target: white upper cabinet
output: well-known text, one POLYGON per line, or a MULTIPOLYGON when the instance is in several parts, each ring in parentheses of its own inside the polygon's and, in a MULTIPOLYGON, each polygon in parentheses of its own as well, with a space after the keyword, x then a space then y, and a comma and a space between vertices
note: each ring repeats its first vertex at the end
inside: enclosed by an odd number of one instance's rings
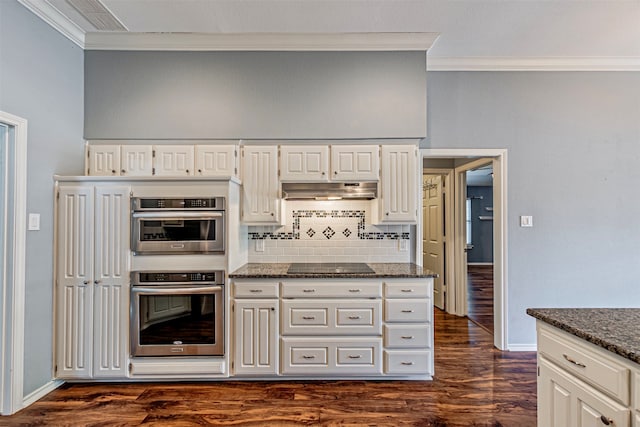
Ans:
POLYGON ((331 179, 334 181, 377 181, 379 177, 379 146, 375 145, 333 145, 331 148, 331 179))
POLYGON ((154 175, 161 176, 190 176, 194 175, 194 145, 158 145, 153 148, 155 153, 154 158, 154 175))
POLYGON ((417 223, 417 200, 418 196, 417 175, 417 145, 383 145, 381 155, 382 162, 381 173, 380 223, 417 223))
POLYGON ((247 224, 279 224, 280 218, 279 197, 278 162, 278 150, 276 145, 270 146, 243 146, 242 151, 242 184, 243 188, 242 205, 242 221, 247 224))
POLYGON ((283 182, 289 181, 298 182, 316 182, 329 180, 329 146, 284 145, 280 147, 280 158, 281 162, 280 179, 283 182))
POLYGON ((153 149, 151 145, 122 145, 120 149, 121 151, 121 175, 126 176, 151 176, 153 172, 153 149))
POLYGON ((121 168, 121 154, 120 145, 93 145, 88 147, 87 152, 87 163, 86 174, 94 176, 119 176, 121 168))
POLYGON ((237 153, 238 147, 234 145, 195 145, 195 176, 237 176, 237 153))

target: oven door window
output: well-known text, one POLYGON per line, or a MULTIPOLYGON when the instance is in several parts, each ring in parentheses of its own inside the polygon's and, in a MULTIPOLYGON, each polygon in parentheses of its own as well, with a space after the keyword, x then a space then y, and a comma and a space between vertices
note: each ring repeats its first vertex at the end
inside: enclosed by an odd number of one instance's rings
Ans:
POLYGON ((144 295, 140 296, 139 323, 140 327, 139 334, 139 341, 141 346, 152 345, 173 345, 206 344, 212 345, 216 343, 215 331, 216 313, 215 294, 183 294, 161 295, 144 295))
POLYGON ((140 233, 139 238, 141 242, 164 241, 213 241, 217 240, 217 236, 216 219, 140 219, 140 233))

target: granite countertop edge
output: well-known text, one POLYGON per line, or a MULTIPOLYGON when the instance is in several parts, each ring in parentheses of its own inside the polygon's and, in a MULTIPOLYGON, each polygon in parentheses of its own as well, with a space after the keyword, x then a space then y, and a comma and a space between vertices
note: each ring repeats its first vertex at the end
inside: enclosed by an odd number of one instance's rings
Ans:
MULTIPOLYGON (((594 332, 587 329, 576 324, 576 313, 583 318, 578 320, 582 320, 589 324, 598 323, 593 320, 594 313, 601 315, 606 315, 606 313, 620 313, 624 310, 634 314, 630 321, 628 327, 635 330, 637 323, 634 322, 640 314, 640 309, 565 309, 559 308, 551 309, 529 308, 525 312, 531 316, 548 324, 620 356, 633 362, 640 364, 640 342, 636 341, 635 343, 623 334, 619 337, 614 337, 610 331, 600 331, 594 332), (563 319, 566 315, 567 319, 563 319)), ((626 325, 616 324, 617 328, 621 328, 626 325)))
POLYGON ((338 278, 346 279, 397 278, 424 278, 437 277, 436 273, 412 263, 368 263, 375 273, 355 273, 351 274, 335 273, 298 273, 292 274, 286 273, 291 263, 249 263, 242 266, 229 274, 229 278, 338 278))

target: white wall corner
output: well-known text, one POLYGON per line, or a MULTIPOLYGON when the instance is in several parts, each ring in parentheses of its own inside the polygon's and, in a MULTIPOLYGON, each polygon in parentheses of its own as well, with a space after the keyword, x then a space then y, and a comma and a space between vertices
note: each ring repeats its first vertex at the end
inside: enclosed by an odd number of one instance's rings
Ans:
POLYGON ((28 406, 34 403, 49 393, 53 391, 65 383, 63 380, 51 380, 28 395, 24 397, 23 402, 23 408, 28 406))
POLYGON ((46 0, 18 0, 18 2, 28 9, 56 30, 83 49, 85 48, 85 32, 66 16, 61 13, 46 0))

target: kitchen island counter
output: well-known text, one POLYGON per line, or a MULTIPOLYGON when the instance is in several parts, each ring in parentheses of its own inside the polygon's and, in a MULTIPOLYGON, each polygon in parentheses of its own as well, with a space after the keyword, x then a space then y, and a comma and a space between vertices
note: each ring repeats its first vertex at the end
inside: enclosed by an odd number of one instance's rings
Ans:
POLYGON ((229 278, 352 278, 430 278, 437 277, 437 274, 413 263, 368 263, 368 265, 373 271, 373 273, 339 273, 335 272, 325 273, 288 273, 291 263, 248 263, 229 274, 229 278))
POLYGON ((544 309, 534 308, 528 308, 527 314, 577 337, 589 342, 636 363, 640 363, 640 334, 638 334, 638 326, 640 322, 640 309, 636 308, 548 308, 544 309))

